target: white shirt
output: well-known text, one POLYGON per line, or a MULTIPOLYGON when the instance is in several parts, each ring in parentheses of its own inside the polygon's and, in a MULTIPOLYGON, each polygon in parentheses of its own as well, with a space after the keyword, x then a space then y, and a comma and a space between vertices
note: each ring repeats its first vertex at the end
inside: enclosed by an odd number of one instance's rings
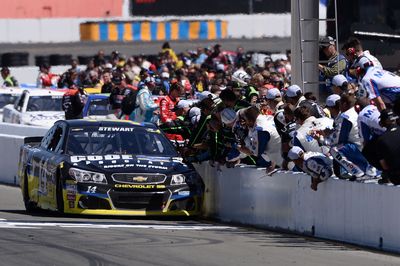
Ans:
POLYGON ((341 136, 347 137, 347 143, 349 142, 357 145, 361 151, 361 138, 359 134, 358 121, 358 115, 354 107, 353 107, 348 110, 338 115, 338 116, 335 120, 335 130, 329 137, 332 145, 342 144, 346 144, 342 138, 341 140, 341 136), (349 132, 345 132, 345 131, 349 129, 349 132))
POLYGON ((325 180, 330 177, 333 173, 332 166, 332 160, 323 154, 322 153, 314 152, 305 152, 304 157, 304 161, 302 167, 301 167, 304 172, 308 174, 314 178, 320 178, 321 180, 325 180))
POLYGON ((322 148, 319 144, 317 140, 312 137, 311 132, 318 129, 324 129, 321 125, 320 121, 313 116, 310 116, 310 117, 306 119, 302 125, 294 132, 293 137, 293 146, 298 146, 302 148, 305 152, 323 152, 322 148))
POLYGON ((361 56, 364 56, 370 60, 372 63, 373 61, 373 66, 379 68, 379 69, 383 69, 382 64, 380 62, 375 56, 371 55, 369 50, 365 50, 364 52, 363 50, 363 55, 361 56))
POLYGON ((358 121, 357 119, 359 130, 360 135, 364 143, 369 141, 372 137, 376 137, 382 135, 386 130, 385 128, 381 127, 379 123, 380 119, 380 113, 376 106, 372 105, 369 105, 364 108, 361 111, 358 116, 358 121))
POLYGON ((272 161, 276 163, 276 164, 280 166, 283 159, 281 155, 281 140, 273 121, 273 116, 259 115, 257 118, 254 126, 248 130, 248 135, 245 141, 246 145, 251 151, 253 155, 258 155, 258 131, 266 131, 270 134, 270 139, 267 144, 267 148, 261 156, 267 161, 272 161))
POLYGON ((394 102, 396 98, 400 95, 400 77, 391 72, 374 67, 369 67, 361 81, 362 86, 368 93, 370 99, 374 99, 380 96, 385 103, 390 103, 394 102))

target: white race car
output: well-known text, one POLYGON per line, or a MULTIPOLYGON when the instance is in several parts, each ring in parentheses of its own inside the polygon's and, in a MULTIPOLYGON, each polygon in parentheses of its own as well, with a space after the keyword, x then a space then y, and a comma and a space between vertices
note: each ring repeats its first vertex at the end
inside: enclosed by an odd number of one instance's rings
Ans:
POLYGON ((62 109, 62 98, 64 94, 64 91, 60 91, 43 89, 36 89, 32 90, 24 90, 15 102, 14 104, 5 105, 3 112, 3 122, 13 123, 37 126, 50 128, 57 120, 65 119, 65 115, 62 109))
POLYGON ((18 97, 19 96, 22 94, 23 90, 19 88, 9 87, 0 87, 0 119, 2 122, 3 112, 3 107, 9 104, 13 104, 18 97))

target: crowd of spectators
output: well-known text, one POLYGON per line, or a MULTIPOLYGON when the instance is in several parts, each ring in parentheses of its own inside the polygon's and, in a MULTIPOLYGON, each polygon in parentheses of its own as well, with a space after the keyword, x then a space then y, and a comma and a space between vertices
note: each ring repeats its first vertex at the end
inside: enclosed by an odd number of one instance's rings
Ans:
POLYGON ((158 124, 170 140, 174 141, 187 163, 208 161, 214 167, 233 167, 238 164, 246 164, 266 168, 267 174, 272 174, 278 169, 304 171, 311 176, 311 188, 316 191, 318 184, 334 174, 339 178, 363 181, 378 178, 380 183, 400 184, 400 134, 398 116, 400 112, 400 77, 383 69, 378 59, 363 49, 359 40, 353 38, 344 43, 341 54, 330 36, 320 40, 320 52, 325 55, 328 63, 319 65, 320 79, 327 82, 320 89, 320 95, 325 96, 318 99, 310 92, 304 92, 299 84, 291 84, 290 51, 275 58, 261 53, 247 53, 241 46, 235 51, 224 51, 220 44, 178 54, 166 42, 158 55, 126 57, 115 51, 108 57, 100 50, 83 70, 78 68, 78 62, 74 61, 69 70, 59 77, 51 73, 49 66, 43 65, 38 80, 38 86, 44 87, 54 85, 60 88, 69 88, 65 109, 71 119, 81 117, 79 112, 83 104, 73 104, 72 97, 82 97, 85 87, 98 88, 103 93, 108 93, 111 106, 110 114, 113 118, 128 119, 139 122, 152 122, 158 124))

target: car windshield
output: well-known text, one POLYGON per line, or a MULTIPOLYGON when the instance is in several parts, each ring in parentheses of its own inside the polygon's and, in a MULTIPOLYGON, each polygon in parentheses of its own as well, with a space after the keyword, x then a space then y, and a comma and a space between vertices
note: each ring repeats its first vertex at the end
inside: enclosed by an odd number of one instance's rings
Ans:
POLYGON ((109 110, 111 109, 108 97, 104 99, 92 99, 89 104, 88 113, 87 111, 87 116, 104 116, 109 114, 109 110))
POLYGON ((148 156, 174 157, 178 155, 171 142, 157 129, 141 127, 125 127, 117 126, 115 127, 97 127, 71 128, 69 132, 66 148, 66 154, 71 155, 95 155, 118 154, 145 155, 148 156))
POLYGON ((48 95, 50 96, 30 96, 28 102, 27 111, 62 111, 62 96, 54 96, 48 95))
POLYGON ((17 97, 18 99, 18 95, 6 94, 0 94, 0 108, 2 108, 6 105, 9 104, 13 104, 15 101, 17 97))

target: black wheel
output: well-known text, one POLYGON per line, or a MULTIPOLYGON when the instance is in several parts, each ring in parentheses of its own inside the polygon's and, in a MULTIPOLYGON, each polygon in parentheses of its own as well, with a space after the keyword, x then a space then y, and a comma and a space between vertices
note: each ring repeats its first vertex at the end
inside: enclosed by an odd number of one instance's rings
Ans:
POLYGON ((23 199, 26 211, 29 213, 32 213, 37 211, 38 210, 37 203, 34 202, 30 200, 29 193, 29 186, 28 179, 26 171, 24 175, 23 192, 23 199))
POLYGON ((57 180, 56 187, 56 197, 57 209, 59 213, 64 213, 64 206, 63 189, 63 181, 60 174, 58 172, 56 179, 57 180))

